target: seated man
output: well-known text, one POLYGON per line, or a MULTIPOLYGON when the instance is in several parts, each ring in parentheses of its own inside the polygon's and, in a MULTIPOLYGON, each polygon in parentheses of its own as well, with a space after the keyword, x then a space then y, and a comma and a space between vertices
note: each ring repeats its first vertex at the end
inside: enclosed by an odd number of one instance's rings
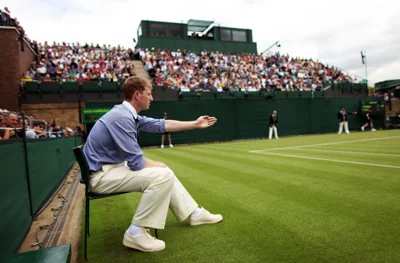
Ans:
POLYGON ((87 159, 92 175, 90 181, 90 188, 93 193, 104 194, 123 192, 143 192, 141 199, 130 226, 125 233, 123 240, 125 246, 147 252, 158 251, 165 248, 165 243, 153 237, 143 228, 147 227, 160 229, 164 228, 169 207, 178 220, 182 221, 189 217, 189 225, 213 224, 222 221, 222 216, 212 214, 198 205, 171 170, 164 164, 145 157, 138 143, 138 130, 159 133, 206 128, 215 124, 217 118, 206 116, 200 116, 197 120, 185 122, 170 120, 148 118, 137 114, 149 108, 152 98, 151 84, 148 80, 138 77, 130 77, 123 84, 124 102, 116 106, 97 121, 90 133, 84 148, 84 153, 87 159))
POLYGON ((29 139, 45 138, 46 136, 45 127, 45 123, 44 123, 41 121, 34 121, 32 125, 34 127, 31 129, 29 129, 29 126, 26 126, 27 131, 26 132, 26 138, 29 139))
POLYGON ((18 114, 14 112, 6 112, 4 115, 2 123, 0 123, 0 138, 5 139, 17 138, 17 135, 15 134, 15 130, 14 130, 18 124, 18 114))

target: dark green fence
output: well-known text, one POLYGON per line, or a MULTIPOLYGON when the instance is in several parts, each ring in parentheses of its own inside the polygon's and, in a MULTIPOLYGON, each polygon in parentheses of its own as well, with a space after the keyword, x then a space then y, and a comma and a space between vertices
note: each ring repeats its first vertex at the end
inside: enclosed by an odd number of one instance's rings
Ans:
POLYGON ((32 208, 35 215, 43 204, 48 198, 65 177, 75 160, 75 158, 71 149, 77 144, 76 137, 66 137, 68 138, 41 140, 29 140, 27 145, 28 159, 28 164, 30 181, 32 200, 32 208))
POLYGON ((0 234, 3 241, 0 247, 0 262, 13 253, 18 247, 23 240, 30 227, 32 220, 32 216, 30 210, 30 202, 26 172, 24 147, 23 143, 19 142, 4 141, 0 143, 0 151, 1 169, 0 177, 1 175, 0 208, 0 234))
MULTIPOLYGON (((225 141, 241 139, 262 138, 267 137, 269 125, 269 118, 273 110, 277 110, 279 118, 279 135, 283 136, 337 132, 338 128, 337 114, 341 106, 345 107, 348 112, 360 112, 361 101, 381 100, 381 98, 298 98, 272 99, 273 100, 262 99, 191 99, 176 101, 154 101, 151 105, 149 110, 139 114, 156 118, 162 118, 164 112, 167 112, 170 119, 183 120, 193 120, 202 115, 211 115, 217 117, 218 121, 216 125, 208 129, 179 132, 173 133, 173 144, 196 143, 218 141, 225 141)), ((140 133, 141 146, 151 146, 160 144, 161 134, 140 133)), ((355 130, 362 126, 365 117, 360 113, 356 115, 349 115, 349 128, 355 130)), ((86 103, 87 108, 107 107, 111 108, 115 103, 103 103, 86 103)), ((384 127, 384 115, 375 115, 374 123, 377 129, 384 127)))
POLYGON ((57 139, 48 139, 28 140, 25 148, 23 140, 9 140, 0 142, 1 177, 0 206, 0 235, 3 241, 0 247, 0 262, 14 253, 24 239, 33 219, 52 194, 58 187, 70 169, 75 159, 72 150, 75 146, 81 144, 81 137, 69 137, 57 139))

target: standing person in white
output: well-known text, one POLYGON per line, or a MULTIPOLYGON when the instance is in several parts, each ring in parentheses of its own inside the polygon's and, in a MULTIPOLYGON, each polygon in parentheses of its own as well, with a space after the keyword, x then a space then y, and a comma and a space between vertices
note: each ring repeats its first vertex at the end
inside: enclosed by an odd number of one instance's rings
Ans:
POLYGON ((270 117, 270 122, 269 135, 269 139, 272 139, 272 134, 274 133, 276 139, 280 139, 278 137, 277 129, 278 121, 277 112, 275 109, 270 117))
POLYGON ((92 175, 90 181, 90 188, 92 192, 102 194, 125 192, 143 192, 142 197, 129 227, 126 231, 123 240, 125 246, 147 252, 159 251, 165 248, 165 242, 154 238, 146 231, 145 227, 160 229, 164 229, 169 207, 179 221, 183 221, 189 217, 189 225, 213 224, 222 221, 222 215, 215 215, 200 207, 184 187, 171 169, 165 164, 145 157, 138 143, 139 130, 143 131, 160 133, 194 129, 203 129, 216 124, 216 117, 202 116, 194 121, 180 121, 148 118, 137 114, 149 108, 152 98, 151 83, 146 79, 138 77, 129 77, 123 84, 124 102, 116 106, 97 121, 90 133, 84 148, 84 152, 92 175))
POLYGON ((347 112, 346 112, 344 107, 342 106, 340 109, 340 110, 337 115, 338 116, 339 126, 339 130, 338 134, 341 134, 344 128, 346 133, 348 134, 350 133, 348 127, 348 119, 347 112))

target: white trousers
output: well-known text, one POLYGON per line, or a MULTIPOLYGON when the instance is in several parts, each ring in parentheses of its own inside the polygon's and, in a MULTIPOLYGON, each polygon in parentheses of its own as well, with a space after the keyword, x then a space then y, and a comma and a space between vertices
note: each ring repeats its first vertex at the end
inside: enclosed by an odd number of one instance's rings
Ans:
POLYGON ((276 139, 278 139, 278 135, 276 126, 274 124, 273 126, 269 128, 269 139, 272 139, 272 134, 274 133, 276 139))
POLYGON ((101 171, 94 173, 90 181, 90 188, 93 193, 104 194, 124 192, 141 192, 143 193, 131 223, 139 226, 160 229, 164 229, 169 207, 179 221, 185 220, 198 206, 198 205, 175 175, 171 169, 158 167, 150 168, 145 168, 139 171, 131 171, 125 162, 120 164, 104 165, 101 171))
POLYGON ((350 133, 348 129, 348 122, 346 121, 342 121, 344 122, 339 122, 339 130, 338 134, 341 134, 343 130, 343 126, 344 128, 346 133, 350 133))

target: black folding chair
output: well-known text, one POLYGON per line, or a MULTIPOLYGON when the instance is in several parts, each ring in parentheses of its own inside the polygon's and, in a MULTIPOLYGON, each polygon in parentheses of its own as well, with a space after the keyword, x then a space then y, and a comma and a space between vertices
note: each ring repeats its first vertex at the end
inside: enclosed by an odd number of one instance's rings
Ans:
MULTIPOLYGON (((91 173, 88 166, 87 161, 83 152, 83 145, 73 148, 74 153, 77 161, 80 167, 81 173, 81 178, 80 183, 85 184, 85 226, 84 249, 84 256, 86 260, 88 260, 87 255, 87 237, 90 236, 89 227, 90 223, 89 219, 90 215, 90 201, 92 200, 104 198, 117 195, 126 194, 126 193, 101 194, 97 194, 89 192, 89 181, 91 173)), ((156 238, 158 238, 158 233, 156 228, 155 233, 156 238)))

